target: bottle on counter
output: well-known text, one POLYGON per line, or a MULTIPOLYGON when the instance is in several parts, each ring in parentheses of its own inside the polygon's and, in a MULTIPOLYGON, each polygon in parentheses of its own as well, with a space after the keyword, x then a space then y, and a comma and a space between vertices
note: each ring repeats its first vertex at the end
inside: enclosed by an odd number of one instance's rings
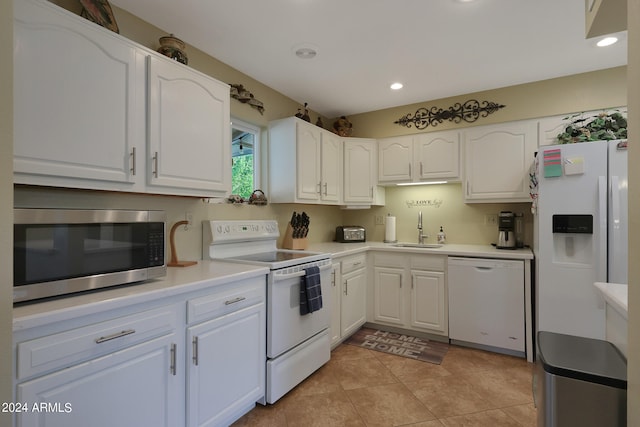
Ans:
POLYGON ((438 244, 444 244, 446 241, 446 235, 444 231, 442 226, 440 226, 440 230, 437 234, 437 240, 438 244))

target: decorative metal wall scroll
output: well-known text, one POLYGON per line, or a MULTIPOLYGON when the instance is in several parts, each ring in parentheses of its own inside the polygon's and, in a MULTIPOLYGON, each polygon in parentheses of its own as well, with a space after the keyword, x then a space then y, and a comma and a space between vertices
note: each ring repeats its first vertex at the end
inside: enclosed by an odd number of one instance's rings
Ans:
POLYGON ((505 107, 505 105, 487 101, 468 100, 462 104, 457 103, 447 109, 432 107, 430 109, 424 108, 419 108, 412 117, 411 113, 407 114, 393 123, 411 128, 412 123, 418 129, 423 129, 430 125, 436 126, 446 120, 456 123, 465 122, 470 123, 474 122, 481 117, 486 117, 490 114, 500 109, 505 107))

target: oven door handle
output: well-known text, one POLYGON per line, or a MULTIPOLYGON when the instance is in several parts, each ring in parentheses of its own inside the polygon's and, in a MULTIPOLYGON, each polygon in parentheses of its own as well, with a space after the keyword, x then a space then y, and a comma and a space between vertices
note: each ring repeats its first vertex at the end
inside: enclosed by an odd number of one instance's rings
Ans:
MULTIPOLYGON (((274 275, 274 279, 277 280, 286 280, 292 278, 305 276, 305 272, 304 270, 300 270, 300 271, 293 273, 278 275, 274 275)), ((319 267, 320 272, 328 270, 332 268, 332 264, 327 264, 327 265, 319 267)))

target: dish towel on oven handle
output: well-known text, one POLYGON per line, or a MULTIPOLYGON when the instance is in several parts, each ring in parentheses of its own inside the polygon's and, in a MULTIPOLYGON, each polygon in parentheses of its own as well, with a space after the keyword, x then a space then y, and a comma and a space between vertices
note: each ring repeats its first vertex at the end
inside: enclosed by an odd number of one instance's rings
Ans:
POLYGON ((301 277, 300 290, 300 315, 305 315, 321 309, 323 305, 322 301, 321 280, 319 267, 315 266, 304 268, 305 275, 301 277))

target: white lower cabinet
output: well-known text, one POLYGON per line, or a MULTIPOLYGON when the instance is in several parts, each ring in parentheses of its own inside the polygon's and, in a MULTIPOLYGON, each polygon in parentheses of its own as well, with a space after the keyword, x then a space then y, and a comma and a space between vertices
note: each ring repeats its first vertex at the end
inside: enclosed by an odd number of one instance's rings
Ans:
POLYGON ((379 252, 374 252, 373 257, 373 299, 372 322, 379 324, 426 332, 444 336, 448 336, 448 303, 445 271, 446 261, 446 256, 429 254, 419 255, 413 255, 379 252))
POLYGON ((14 331, 14 402, 20 402, 20 411, 14 411, 14 425, 18 427, 126 427, 227 426, 250 410, 265 394, 266 328, 266 279, 264 275, 203 289, 199 291, 132 306, 14 331))
POLYGON ((176 338, 175 333, 165 336, 83 363, 19 384, 17 388, 16 401, 29 405, 29 411, 17 414, 18 425, 22 427, 68 427, 157 426, 172 427, 181 424, 179 378, 173 373, 171 364, 176 338))
POLYGON ((17 425, 23 427, 85 426, 90 425, 99 427, 153 425, 170 427, 181 424, 183 419, 183 374, 178 371, 178 344, 180 340, 179 311, 174 304, 161 307, 139 311, 100 321, 91 317, 69 323, 64 327, 48 325, 42 334, 32 330, 16 333, 16 401, 28 405, 28 410, 16 414, 17 425), (42 405, 42 410, 34 410, 34 405, 42 405))
POLYGON ((332 303, 331 344, 334 346, 357 331, 366 321, 366 288, 367 281, 366 254, 360 254, 337 259, 333 266, 332 289, 332 303))
POLYGON ((253 407, 265 392, 266 335, 265 320, 265 285, 259 281, 254 286, 250 286, 239 292, 235 289, 222 297, 204 297, 210 301, 202 303, 207 312, 217 316, 210 320, 192 326, 187 329, 187 426, 192 427, 229 425, 253 407), (226 313, 216 313, 215 308, 217 304, 221 309, 230 308, 226 313))
POLYGON ((341 328, 340 324, 341 318, 341 313, 339 307, 341 307, 341 291, 340 282, 341 284, 340 262, 335 262, 332 264, 331 287, 331 308, 330 339, 332 348, 341 342, 341 328))

